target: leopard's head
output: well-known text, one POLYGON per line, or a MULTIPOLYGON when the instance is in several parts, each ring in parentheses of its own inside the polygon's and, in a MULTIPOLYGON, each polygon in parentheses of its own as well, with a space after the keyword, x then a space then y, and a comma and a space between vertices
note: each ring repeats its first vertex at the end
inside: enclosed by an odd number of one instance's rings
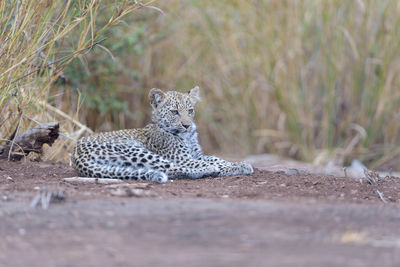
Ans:
POLYGON ((184 93, 173 91, 163 92, 162 90, 155 88, 151 89, 149 95, 150 102, 153 108, 152 115, 152 121, 166 131, 176 135, 182 133, 190 132, 196 129, 194 122, 194 114, 195 116, 194 105, 200 100, 199 93, 199 87, 197 86, 184 93))

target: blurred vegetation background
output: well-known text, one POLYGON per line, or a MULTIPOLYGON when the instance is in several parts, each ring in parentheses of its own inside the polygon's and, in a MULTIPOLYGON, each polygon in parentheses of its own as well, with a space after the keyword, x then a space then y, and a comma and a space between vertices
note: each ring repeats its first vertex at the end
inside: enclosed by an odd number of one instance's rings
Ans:
MULTIPOLYGON (((148 90, 154 87, 163 89, 185 91, 199 84, 203 100, 197 108, 197 121, 202 145, 207 153, 228 154, 240 156, 259 153, 273 153, 319 164, 333 162, 338 165, 348 164, 352 159, 359 159, 371 168, 391 168, 399 170, 400 138, 400 80, 400 5, 398 1, 384 0, 329 1, 319 0, 219 0, 159 0, 124 16, 109 28, 108 21, 118 13, 118 6, 125 1, 106 1, 100 5, 95 18, 89 13, 88 22, 75 27, 66 40, 53 42, 55 47, 70 48, 69 53, 81 49, 78 45, 84 26, 93 29, 101 43, 73 56, 62 70, 63 78, 55 77, 47 83, 45 94, 40 94, 41 108, 35 109, 38 100, 21 96, 21 101, 29 102, 26 113, 40 123, 56 119, 61 121, 65 136, 74 139, 91 132, 85 126, 95 131, 140 127, 149 122, 150 107, 147 98, 148 90)), ((71 142, 66 139, 59 148, 48 154, 48 158, 66 158, 71 142)), ((20 85, 2 79, 9 89, 0 103, 4 105, 14 89, 21 90, 20 85)), ((28 83, 32 88, 43 87, 43 78, 28 83)), ((1 132, 4 140, 16 122, 10 124, 1 132)), ((91 40, 86 46, 93 44, 93 37, 88 34, 85 40, 91 40)), ((51 60, 56 60, 64 54, 54 53, 51 60)))

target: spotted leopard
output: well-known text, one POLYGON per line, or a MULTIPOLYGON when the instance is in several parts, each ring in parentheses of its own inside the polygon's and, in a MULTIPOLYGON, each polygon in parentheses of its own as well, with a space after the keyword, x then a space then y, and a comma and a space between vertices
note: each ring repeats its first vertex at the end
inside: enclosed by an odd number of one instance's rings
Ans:
POLYGON ((253 169, 251 165, 245 162, 230 162, 214 156, 203 155, 194 121, 194 106, 199 100, 199 86, 192 89, 185 93, 174 91, 163 92, 159 89, 153 88, 149 94, 150 103, 152 107, 152 122, 143 128, 122 130, 110 132, 99 133, 80 139, 77 143, 71 156, 71 160, 74 167, 80 175, 89 177, 148 180, 163 183, 169 179, 184 178, 194 178, 253 174, 253 169))

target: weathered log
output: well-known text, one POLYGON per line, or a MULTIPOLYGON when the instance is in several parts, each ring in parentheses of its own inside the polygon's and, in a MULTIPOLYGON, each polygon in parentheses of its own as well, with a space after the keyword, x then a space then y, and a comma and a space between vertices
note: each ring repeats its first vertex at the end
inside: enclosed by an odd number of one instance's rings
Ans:
POLYGON ((42 148, 44 144, 52 145, 59 135, 59 125, 58 121, 53 123, 48 123, 37 126, 29 129, 16 137, 12 136, 9 141, 6 142, 5 146, 0 149, 0 159, 8 159, 16 161, 20 160, 31 152, 42 154, 43 150, 42 148))

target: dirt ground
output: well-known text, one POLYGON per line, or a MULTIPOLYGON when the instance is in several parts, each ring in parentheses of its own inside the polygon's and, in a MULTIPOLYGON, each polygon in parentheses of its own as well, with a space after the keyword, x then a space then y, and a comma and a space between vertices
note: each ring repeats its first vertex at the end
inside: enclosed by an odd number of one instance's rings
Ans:
POLYGON ((81 184, 64 182, 62 178, 76 176, 73 169, 63 164, 48 162, 0 162, 0 266, 229 266, 400 266, 400 179, 392 177, 381 178, 375 186, 368 184, 366 180, 321 175, 301 174, 295 171, 277 172, 258 170, 251 176, 241 176, 169 181, 166 185, 139 181, 129 181, 121 185, 81 184), (63 200, 58 203, 51 203, 47 210, 38 205, 32 208, 32 201, 40 190, 48 192, 62 192, 63 200), (116 188, 140 188, 141 192, 150 192, 141 197, 116 194, 116 188))

